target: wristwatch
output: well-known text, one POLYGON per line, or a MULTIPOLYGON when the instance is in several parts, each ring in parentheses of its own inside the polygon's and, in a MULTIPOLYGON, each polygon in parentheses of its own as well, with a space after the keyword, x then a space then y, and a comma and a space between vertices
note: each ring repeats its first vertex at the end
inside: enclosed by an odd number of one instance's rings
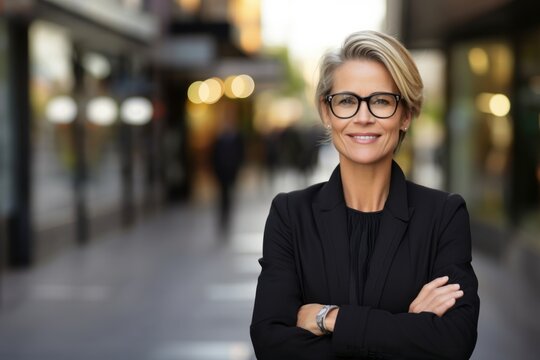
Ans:
POLYGON ((331 332, 326 329, 325 324, 325 320, 328 313, 332 310, 338 308, 338 306, 336 305, 324 305, 321 309, 317 314, 316 317, 316 321, 317 325, 323 334, 330 334, 331 332))

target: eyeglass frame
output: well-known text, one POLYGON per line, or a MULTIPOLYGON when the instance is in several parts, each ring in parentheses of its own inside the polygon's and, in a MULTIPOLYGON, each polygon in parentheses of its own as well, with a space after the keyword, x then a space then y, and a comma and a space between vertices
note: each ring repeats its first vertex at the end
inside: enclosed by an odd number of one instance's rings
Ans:
POLYGON ((402 98, 401 94, 392 93, 388 92, 376 92, 369 95, 365 97, 362 97, 354 93, 350 92, 341 92, 339 93, 329 94, 324 97, 326 102, 327 102, 333 115, 340 119, 349 119, 355 116, 358 112, 360 108, 363 101, 365 101, 367 105, 370 114, 379 119, 387 119, 395 115, 400 102, 402 98), (332 104, 332 98, 337 95, 350 95, 354 97, 358 100, 358 105, 356 111, 350 116, 346 117, 338 116, 334 111, 332 104), (385 117, 381 117, 374 114, 371 109, 370 102, 371 98, 379 95, 391 95, 395 97, 396 101, 395 108, 391 115, 385 117))

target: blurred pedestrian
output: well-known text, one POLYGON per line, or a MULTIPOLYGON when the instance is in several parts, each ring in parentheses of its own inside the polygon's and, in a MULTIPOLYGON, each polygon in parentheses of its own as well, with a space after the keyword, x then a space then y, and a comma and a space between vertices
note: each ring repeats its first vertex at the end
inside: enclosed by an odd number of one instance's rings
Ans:
POLYGON ((274 185, 274 182, 277 170, 280 164, 280 141, 281 131, 278 129, 273 129, 266 133, 263 137, 264 161, 264 165, 267 173, 267 177, 270 189, 272 189, 274 185))
POLYGON ((218 184, 219 195, 218 196, 218 225, 220 229, 225 231, 229 229, 231 217, 231 212, 233 204, 233 194, 236 180, 244 159, 244 141, 238 126, 236 117, 226 116, 220 124, 220 129, 217 135, 212 149, 211 156, 212 167, 218 184))
POLYGON ((322 58, 316 101, 321 119, 339 155, 339 163, 328 181, 302 190, 277 195, 273 201, 265 228, 263 252, 251 328, 251 337, 258 359, 334 359, 338 358, 431 359, 468 359, 476 345, 479 304, 477 279, 471 265, 471 239, 468 213, 462 196, 422 187, 406 180, 402 171, 393 158, 414 118, 419 114, 422 102, 422 80, 409 52, 394 38, 378 32, 362 31, 350 35, 338 51, 328 53, 322 58))

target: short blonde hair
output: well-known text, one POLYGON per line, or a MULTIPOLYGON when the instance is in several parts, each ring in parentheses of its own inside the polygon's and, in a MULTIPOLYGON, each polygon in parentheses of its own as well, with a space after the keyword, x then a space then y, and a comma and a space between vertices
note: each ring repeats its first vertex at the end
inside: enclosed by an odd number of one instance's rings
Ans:
MULTIPOLYGON (((319 78, 316 90, 316 105, 322 119, 323 98, 329 94, 333 86, 335 70, 348 60, 367 59, 379 62, 388 70, 396 85, 402 97, 406 111, 414 118, 418 116, 421 110, 423 99, 423 83, 416 65, 409 51, 395 38, 386 34, 375 31, 359 31, 348 36, 340 49, 326 53, 321 59, 319 71, 319 78)), ((405 134, 403 132, 400 136, 400 144, 405 134)))

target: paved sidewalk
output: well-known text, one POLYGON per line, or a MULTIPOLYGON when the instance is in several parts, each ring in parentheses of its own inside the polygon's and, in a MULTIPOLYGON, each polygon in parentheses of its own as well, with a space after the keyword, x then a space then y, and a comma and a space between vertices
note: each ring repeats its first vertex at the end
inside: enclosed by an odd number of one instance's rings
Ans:
MULTIPOLYGON (((214 209, 209 205, 187 205, 164 211, 130 229, 109 234, 81 248, 75 247, 46 263, 25 272, 4 274, 1 280, 0 335, 0 360, 252 360, 253 356, 249 336, 249 326, 256 282, 264 222, 269 208, 272 191, 258 192, 252 190, 242 192, 229 237, 220 236, 215 227, 214 209)), ((478 344, 472 359, 487 360, 510 359, 531 360, 539 358, 540 350, 539 304, 538 287, 532 287, 509 262, 495 259, 476 252, 474 263, 480 282, 480 294, 482 302, 478 344)))
POLYGON ((6 274, 2 280, 2 303, 0 309, 0 360, 122 360, 177 360, 218 359, 245 360, 253 358, 249 336, 249 327, 257 275, 259 270, 257 260, 261 250, 261 235, 267 210, 267 202, 252 202, 248 200, 243 202, 237 217, 243 220, 234 225, 229 239, 221 238, 215 229, 214 210, 206 205, 180 207, 158 214, 153 218, 126 231, 120 231, 97 240, 82 248, 73 248, 48 263, 25 272, 6 274))

